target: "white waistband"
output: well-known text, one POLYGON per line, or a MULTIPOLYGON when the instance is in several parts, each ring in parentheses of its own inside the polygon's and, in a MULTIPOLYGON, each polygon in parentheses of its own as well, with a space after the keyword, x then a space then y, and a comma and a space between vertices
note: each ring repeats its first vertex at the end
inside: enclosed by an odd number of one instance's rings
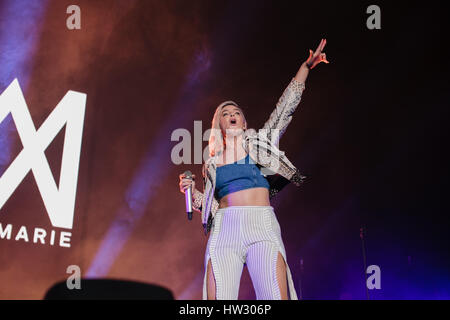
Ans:
POLYGON ((218 211, 232 210, 241 209, 275 209, 271 206, 227 206, 229 207, 219 208, 218 211))

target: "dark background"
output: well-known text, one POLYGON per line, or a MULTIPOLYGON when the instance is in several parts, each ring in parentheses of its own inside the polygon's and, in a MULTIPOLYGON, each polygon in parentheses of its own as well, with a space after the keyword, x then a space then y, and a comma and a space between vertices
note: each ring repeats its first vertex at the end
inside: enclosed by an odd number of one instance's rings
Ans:
MULTIPOLYGON (((6 299, 39 299, 54 282, 65 279, 67 265, 78 264, 84 276, 134 280, 168 287, 178 299, 201 299, 204 251, 208 240, 203 234, 199 214, 190 223, 186 220, 183 195, 178 191, 178 174, 188 169, 201 176, 201 164, 173 165, 169 154, 176 143, 169 138, 174 130, 182 127, 194 134, 194 120, 201 120, 203 132, 209 128, 216 105, 231 98, 242 106, 250 127, 261 128, 288 83, 308 55, 308 50, 316 48, 322 37, 327 39, 325 50, 330 64, 321 64, 310 72, 302 100, 279 146, 308 179, 302 187, 287 186, 272 202, 282 229, 287 257, 299 295, 306 299, 366 299, 363 252, 359 229, 363 226, 366 264, 381 267, 381 289, 369 291, 370 299, 448 299, 450 295, 447 187, 448 183, 447 130, 449 93, 448 83, 447 18, 442 2, 286 1, 35 1, 42 14, 33 21, 22 16, 31 7, 9 9, 11 1, 1 1, 0 65, 8 63, 32 33, 37 40, 15 67, 1 71, 1 92, 18 76, 36 127, 40 126, 68 89, 87 93, 86 115, 71 249, 0 239, 0 297, 6 299), (74 3, 81 7, 82 30, 66 29, 66 7, 74 3), (381 30, 368 30, 366 8, 373 3, 381 7, 381 30), (17 38, 16 51, 1 50, 17 38)), ((32 174, 28 175, 0 212, 0 223, 52 229, 32 174)), ((0 134, 13 146, 0 167, 3 173, 22 148, 12 122, 13 131, 2 124, 0 134)), ((63 131, 45 152, 58 178, 63 140, 63 131)), ((240 299, 255 299, 250 277, 245 269, 240 290, 240 299)))

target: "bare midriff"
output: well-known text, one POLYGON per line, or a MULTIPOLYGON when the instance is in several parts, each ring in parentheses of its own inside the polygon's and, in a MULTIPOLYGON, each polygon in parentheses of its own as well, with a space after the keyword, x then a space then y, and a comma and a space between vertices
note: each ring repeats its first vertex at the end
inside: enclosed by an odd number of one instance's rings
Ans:
POLYGON ((253 188, 246 189, 231 193, 222 197, 219 202, 219 208, 223 208, 231 206, 270 206, 269 197, 269 189, 261 187, 253 188))

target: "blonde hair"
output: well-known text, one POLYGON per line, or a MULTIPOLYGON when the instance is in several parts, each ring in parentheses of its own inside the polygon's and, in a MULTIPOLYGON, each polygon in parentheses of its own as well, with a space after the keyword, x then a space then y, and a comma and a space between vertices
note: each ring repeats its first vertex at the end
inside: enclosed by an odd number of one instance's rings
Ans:
POLYGON ((224 107, 230 105, 236 106, 241 111, 244 121, 246 127, 247 123, 244 114, 242 110, 236 102, 230 100, 221 103, 216 109, 213 117, 210 136, 209 139, 209 153, 210 157, 220 154, 223 150, 224 142, 224 138, 220 126, 220 122, 221 112, 224 107))

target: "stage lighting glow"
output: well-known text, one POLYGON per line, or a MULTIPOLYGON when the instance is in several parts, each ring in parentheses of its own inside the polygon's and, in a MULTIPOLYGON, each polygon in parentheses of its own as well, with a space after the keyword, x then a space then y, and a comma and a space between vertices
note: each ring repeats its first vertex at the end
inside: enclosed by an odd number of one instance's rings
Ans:
MULTIPOLYGON (((0 5, 0 63, 1 67, 0 72, 0 86, 3 90, 14 78, 20 79, 23 88, 27 87, 28 82, 33 65, 31 62, 33 57, 33 52, 39 39, 41 27, 42 17, 48 4, 47 0, 38 1, 18 0, 12 1, 3 1, 0 5)), ((5 168, 10 162, 12 150, 14 145, 13 125, 9 118, 0 124, 0 176, 5 168)))

